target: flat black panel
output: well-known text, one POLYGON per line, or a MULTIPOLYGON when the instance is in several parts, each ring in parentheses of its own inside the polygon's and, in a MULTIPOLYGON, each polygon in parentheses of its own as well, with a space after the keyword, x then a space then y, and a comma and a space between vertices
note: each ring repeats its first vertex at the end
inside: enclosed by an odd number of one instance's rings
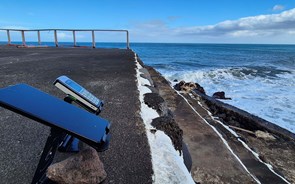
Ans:
POLYGON ((12 86, 5 88, 0 89, 0 105, 5 107, 45 124, 49 126, 56 127, 60 128, 77 137, 82 138, 95 144, 101 143, 101 139, 105 134, 106 127, 109 125, 108 121, 101 118, 84 110, 67 103, 57 98, 47 94, 26 84, 17 84, 19 85, 12 86))

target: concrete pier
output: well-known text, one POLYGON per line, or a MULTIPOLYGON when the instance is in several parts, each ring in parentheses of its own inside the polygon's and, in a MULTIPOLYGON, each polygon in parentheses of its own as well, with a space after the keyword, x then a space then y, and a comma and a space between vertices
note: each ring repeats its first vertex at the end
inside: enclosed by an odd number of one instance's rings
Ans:
MULTIPOLYGON (((21 48, 0 46, 0 88, 19 83, 26 83, 50 94, 59 97, 63 100, 64 94, 52 84, 59 75, 66 75, 79 83, 105 102, 104 109, 100 116, 108 120, 112 123, 111 132, 111 142, 108 150, 99 154, 105 166, 108 176, 105 183, 152 183, 152 169, 149 146, 146 138, 144 126, 139 114, 139 104, 134 57, 134 53, 130 50, 124 49, 103 49, 81 48, 21 48)), ((30 183, 37 165, 47 137, 49 134, 49 128, 31 120, 4 109, 0 107, 0 173, 1 183, 30 183)), ((55 158, 58 160, 70 155, 68 154, 58 154, 55 158)))

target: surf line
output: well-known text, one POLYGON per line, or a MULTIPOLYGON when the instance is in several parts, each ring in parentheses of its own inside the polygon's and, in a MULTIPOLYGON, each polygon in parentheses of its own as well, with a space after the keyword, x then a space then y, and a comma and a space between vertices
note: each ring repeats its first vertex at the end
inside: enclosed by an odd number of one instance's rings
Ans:
POLYGON ((217 130, 217 129, 204 119, 196 110, 188 101, 180 92, 175 90, 173 87, 174 86, 171 86, 174 91, 176 91, 186 102, 195 113, 209 126, 211 127, 220 138, 223 142, 227 148, 231 153, 238 161, 248 174, 259 184, 261 184, 261 182, 251 173, 250 172, 247 168, 242 162, 239 158, 233 151, 230 147, 228 143, 223 137, 217 130))
MULTIPOLYGON (((277 173, 273 170, 273 166, 261 160, 258 153, 254 152, 244 141, 240 139, 237 133, 228 126, 223 123, 215 117, 214 117, 210 111, 208 111, 198 100, 198 103, 208 114, 213 120, 217 122, 230 132, 233 135, 237 138, 239 142, 241 142, 244 147, 251 152, 258 161, 267 166, 270 171, 280 178, 285 182, 289 184, 291 183, 288 181, 283 177, 277 173)), ((191 97, 195 99, 195 97, 191 96, 191 93, 190 95, 191 97)))

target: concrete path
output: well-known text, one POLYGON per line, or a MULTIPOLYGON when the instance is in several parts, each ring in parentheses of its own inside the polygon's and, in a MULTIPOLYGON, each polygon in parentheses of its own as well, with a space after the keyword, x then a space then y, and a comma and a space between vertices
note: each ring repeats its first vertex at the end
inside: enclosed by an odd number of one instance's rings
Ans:
MULTIPOLYGON (((151 163, 150 150, 145 133, 145 129, 139 114, 139 104, 134 57, 134 53, 130 50, 120 49, 64 48, 24 48, 6 47, 2 46, 0 49, 0 88, 19 83, 26 83, 57 97, 63 98, 64 94, 53 85, 53 81, 60 75, 66 75, 79 83, 99 98, 105 101, 104 111, 100 115, 112 123, 111 132, 111 142, 108 150, 99 154, 105 166, 106 171, 108 175, 107 180, 103 183, 152 183, 152 167, 151 163)), ((0 107, 0 173, 1 183, 30 183, 37 165, 47 137, 49 133, 49 128, 31 120, 4 109, 0 107)), ((58 154, 56 160, 69 156, 67 155, 58 154)))

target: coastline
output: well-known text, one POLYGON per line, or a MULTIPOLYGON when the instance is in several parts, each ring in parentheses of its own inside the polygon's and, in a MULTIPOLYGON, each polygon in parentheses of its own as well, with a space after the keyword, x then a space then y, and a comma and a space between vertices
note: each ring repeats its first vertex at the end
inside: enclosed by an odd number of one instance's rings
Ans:
POLYGON ((227 95, 233 99, 226 102, 265 119, 295 133, 294 113, 293 112, 295 99, 293 94, 295 81, 294 64, 293 59, 295 55, 293 51, 295 47, 291 46, 272 45, 268 47, 261 45, 224 45, 212 44, 208 45, 200 44, 187 45, 175 44, 168 45, 162 44, 147 44, 140 47, 135 44, 134 50, 137 51, 146 64, 153 67, 161 73, 168 81, 180 80, 196 82, 203 86, 207 94, 211 96, 214 92, 221 91, 225 91, 227 95))
MULTIPOLYGON (((134 51, 122 49, 27 48, 1 47, 1 86, 3 87, 17 83, 27 83, 55 96, 62 98, 63 94, 52 86, 53 79, 61 75, 67 74, 106 102, 105 108, 101 115, 112 122, 110 149, 105 152, 100 152, 99 156, 104 163, 108 178, 102 183, 152 183, 168 181, 187 181, 182 178, 192 179, 198 183, 285 183, 294 182, 294 161, 289 159, 294 157, 294 139, 284 139, 284 134, 276 136, 276 140, 265 140, 244 132, 235 131, 219 117, 209 111, 204 99, 191 93, 184 93, 173 89, 172 85, 158 72, 154 68, 147 66, 136 56, 139 63, 143 68, 139 67, 134 60, 134 51), (158 160, 161 165, 162 169, 155 170, 153 160, 152 145, 157 157, 165 152, 158 160), (161 117, 144 114, 146 108, 142 109, 142 106, 154 109, 153 114, 157 113, 161 117), (148 139, 148 135, 162 138, 151 143, 148 139), (180 172, 166 168, 179 168, 180 172), (169 151, 161 151, 166 145, 169 151), (155 176, 158 171, 164 175, 155 176), (188 154, 192 161, 192 166, 188 158, 188 154), (167 159, 164 165, 163 158, 167 159)), ((0 159, 1 175, 4 182, 11 183, 29 182, 32 176, 49 129, 28 119, 23 122, 23 118, 1 108, 2 115, 0 124, 2 128, 2 139, 0 159)), ((70 154, 56 154, 56 161, 62 160, 70 154)), ((268 130, 266 125, 264 131, 268 130)))
MULTIPOLYGON (((276 125, 237 108, 223 103, 208 96, 202 94, 197 91, 193 91, 189 93, 179 93, 172 89, 172 84, 165 79, 161 74, 151 67, 144 66, 149 72, 154 83, 160 95, 164 98, 168 105, 168 108, 172 111, 177 122, 184 132, 184 139, 187 144, 193 159, 193 167, 191 172, 193 177, 196 182, 204 183, 217 182, 231 182, 235 183, 235 179, 231 179, 236 177, 241 181, 243 175, 253 175, 252 179, 248 177, 245 181, 260 183, 270 182, 283 183, 295 182, 295 164, 290 158, 295 156, 294 134, 276 125), (221 169, 216 169, 203 167, 199 162, 200 157, 195 157, 194 154, 199 155, 199 150, 195 150, 193 144, 199 144, 201 140, 196 140, 193 134, 198 134, 198 129, 195 133, 189 130, 194 128, 194 121, 199 121, 194 118, 188 118, 189 112, 187 106, 185 110, 179 110, 183 105, 183 101, 187 101, 200 115, 206 121, 217 131, 226 142, 234 154, 239 158, 233 158, 229 159, 232 163, 230 167, 235 168, 230 170, 243 170, 247 170, 248 174, 237 175, 233 174, 230 179, 226 177, 221 169), (252 131, 258 130, 269 133, 275 137, 275 141, 256 137, 251 134, 235 129, 220 117, 227 116, 243 124, 235 123, 233 127, 238 127, 252 131), (235 167, 242 164, 246 168, 238 169, 235 167), (185 122, 177 120, 186 118, 185 122), (218 111, 221 116, 217 117, 218 111), (178 96, 183 96, 183 100, 178 96), (237 163, 237 159, 242 163, 237 163), (192 120, 191 124, 187 122, 192 120)), ((207 164, 214 160, 214 155, 211 159, 205 158, 207 164)), ((207 148, 214 145, 207 139, 207 148)), ((195 147, 201 148, 200 145, 195 147)), ((216 162, 220 164, 221 161, 216 162)), ((221 155, 222 153, 217 153, 221 155)))

